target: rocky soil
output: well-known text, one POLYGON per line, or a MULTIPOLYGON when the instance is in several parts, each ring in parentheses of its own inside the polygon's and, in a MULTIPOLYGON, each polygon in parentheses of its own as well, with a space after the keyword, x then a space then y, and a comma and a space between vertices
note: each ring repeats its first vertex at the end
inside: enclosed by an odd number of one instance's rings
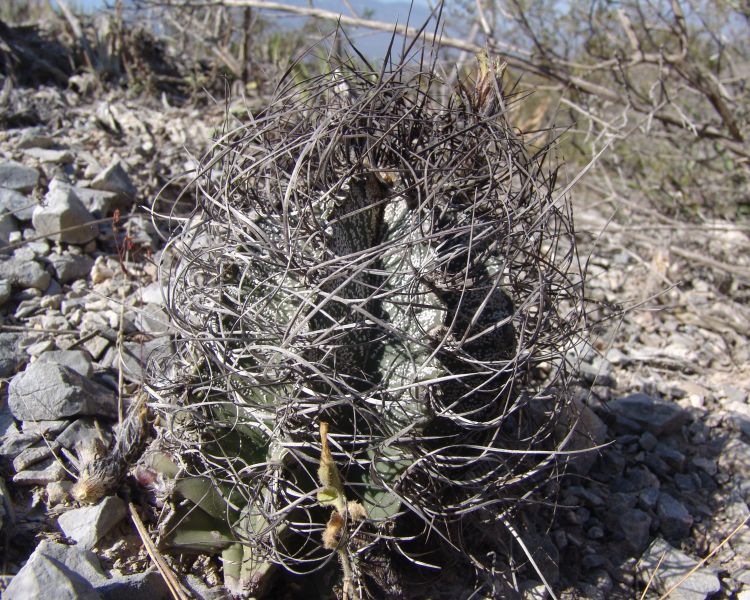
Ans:
MULTIPOLYGON (((114 92, 98 98, 84 76, 68 88, 13 89, 11 104, 34 107, 27 120, 11 122, 0 136, 0 375, 4 378, 0 403, 0 517, 2 526, 4 599, 25 599, 57 590, 57 598, 170 598, 166 584, 154 567, 133 522, 128 494, 110 495, 93 506, 75 503, 70 493, 78 472, 98 445, 107 447, 142 380, 143 365, 150 353, 169 351, 169 331, 155 262, 164 248, 165 220, 155 224, 145 210, 160 191, 166 201, 152 204, 157 213, 172 205, 193 164, 189 156, 205 147, 223 117, 223 108, 173 108, 164 101, 130 99, 114 92)), ((750 424, 747 305, 750 259, 748 231, 727 222, 692 229, 632 207, 600 237, 611 206, 581 201, 578 219, 583 255, 590 251, 588 294, 592 300, 592 337, 571 351, 570 360, 579 370, 575 447, 599 446, 591 453, 571 455, 568 476, 547 482, 556 507, 540 506, 523 535, 546 581, 560 598, 629 598, 669 596, 677 599, 750 598, 750 424)), ((212 557, 177 556, 172 565, 197 597, 222 598, 219 566, 212 557)), ((531 567, 524 569, 524 598, 551 597, 531 567)), ((157 515, 140 513, 147 526, 157 515)), ((592 190, 582 189, 582 199, 594 197, 592 190)))

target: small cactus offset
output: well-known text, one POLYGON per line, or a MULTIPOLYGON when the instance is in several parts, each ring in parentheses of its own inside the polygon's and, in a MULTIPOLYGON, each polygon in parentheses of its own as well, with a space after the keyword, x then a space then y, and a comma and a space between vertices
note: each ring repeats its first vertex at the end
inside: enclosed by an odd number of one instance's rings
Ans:
POLYGON ((463 597, 455 588, 459 581, 489 597, 502 594, 502 573, 510 568, 520 510, 564 458, 567 437, 556 425, 567 404, 564 352, 583 315, 569 203, 554 194, 555 174, 545 166, 549 148, 528 148, 506 119, 514 99, 505 93, 502 67, 480 57, 477 74, 449 88, 436 74, 433 51, 406 49, 402 57, 377 68, 352 60, 332 60, 326 73, 303 82, 282 81, 270 105, 243 125, 228 129, 204 160, 194 186, 199 208, 170 241, 172 262, 163 269, 172 321, 179 331, 176 354, 151 370, 152 407, 163 416, 158 445, 180 465, 175 491, 193 499, 192 508, 228 525, 235 544, 221 541, 234 592, 257 594, 270 586, 258 573, 307 574, 345 597, 415 598, 442 577, 446 597, 463 597), (216 496, 226 505, 217 511, 216 496))

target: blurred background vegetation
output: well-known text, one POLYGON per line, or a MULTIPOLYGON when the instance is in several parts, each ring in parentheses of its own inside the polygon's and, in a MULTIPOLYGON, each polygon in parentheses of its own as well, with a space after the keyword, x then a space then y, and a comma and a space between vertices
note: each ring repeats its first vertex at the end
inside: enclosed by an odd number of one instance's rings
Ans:
MULTIPOLYGON (((431 14, 443 16, 438 30, 434 20, 424 31, 441 35, 444 47, 441 64, 448 96, 459 75, 476 69, 475 55, 484 49, 507 63, 505 82, 517 101, 508 106, 514 123, 532 146, 536 136, 559 136, 558 156, 570 165, 571 178, 589 166, 580 186, 590 197, 616 202, 619 208, 636 206, 666 217, 701 223, 716 218, 746 221, 750 208, 748 125, 750 5, 746 0, 589 0, 573 2, 554 0, 453 0, 442 7, 427 0, 409 3, 372 0, 367 2, 280 0, 271 11, 266 0, 215 0, 197 5, 187 0, 111 0, 107 6, 95 0, 6 0, 0 7, 0 19, 8 26, 41 28, 71 48, 66 74, 94 73, 98 84, 124 86, 133 94, 167 93, 176 102, 204 102, 231 97, 258 111, 281 75, 290 67, 301 81, 323 68, 324 61, 293 62, 302 51, 336 28, 338 19, 372 62, 382 60, 396 22, 402 34, 408 17, 412 35, 431 14)), ((13 72, 13 46, 6 31, 0 51, 2 72, 13 72)), ((319 52, 337 51, 334 37, 319 52)), ((618 210, 624 220, 630 211, 618 210)))

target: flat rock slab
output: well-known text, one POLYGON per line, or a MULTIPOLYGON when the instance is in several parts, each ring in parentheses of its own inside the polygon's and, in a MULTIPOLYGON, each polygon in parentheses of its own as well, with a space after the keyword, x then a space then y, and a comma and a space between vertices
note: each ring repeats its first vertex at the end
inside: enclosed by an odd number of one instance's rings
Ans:
POLYGON ((3 594, 3 599, 18 600, 27 600, 33 598, 52 599, 95 600, 103 597, 94 589, 94 585, 104 585, 107 580, 96 557, 93 553, 74 546, 68 546, 47 540, 42 540, 21 570, 15 576, 3 594))
POLYGON ((159 572, 154 569, 146 572, 123 576, 116 576, 105 583, 95 587, 105 600, 131 600, 137 598, 153 600, 171 600, 172 596, 167 585, 159 572))
POLYGON ((58 600, 101 600, 102 597, 87 580, 57 561, 44 555, 41 555, 33 561, 29 561, 13 579, 3 594, 4 600, 27 600, 35 598, 54 598, 58 600))
MULTIPOLYGON (((692 569, 697 565, 699 561, 676 549, 663 539, 657 537, 643 555, 640 562, 640 572, 643 580, 647 581, 653 576, 652 584, 657 592, 663 594, 684 577, 692 569)), ((677 588, 669 596, 671 600, 703 600, 720 591, 722 585, 715 573, 709 569, 704 567, 698 569, 677 588)))
POLYGON ((45 486, 50 483, 63 480, 67 477, 67 471, 57 458, 50 458, 40 463, 38 463, 32 467, 18 473, 13 478, 13 482, 22 485, 34 485, 45 486))
POLYGON ((50 363, 65 366, 75 371, 85 378, 90 378, 94 372, 92 363, 87 353, 81 350, 55 350, 42 353, 37 359, 37 363, 46 364, 50 363))
POLYGON ((35 169, 14 161, 4 161, 0 163, 0 187, 6 188, 23 192, 28 192, 33 190, 39 179, 39 172, 35 169))
POLYGON ((675 403, 659 400, 642 393, 635 393, 625 397, 613 400, 607 403, 602 413, 604 420, 615 420, 619 417, 632 421, 644 430, 649 431, 655 435, 668 435, 676 432, 690 419, 690 415, 675 403))
POLYGON ((117 496, 109 496, 96 505, 71 510, 61 515, 58 519, 58 524, 63 532, 67 537, 76 541, 78 545, 86 549, 90 549, 120 521, 127 512, 125 502, 117 496))
POLYGON ((109 390, 89 380, 68 367, 52 363, 41 363, 37 362, 28 366, 23 372, 18 374, 11 380, 9 394, 9 408, 14 417, 19 420, 53 420, 82 415, 112 417, 116 416, 116 402, 114 394, 109 390))

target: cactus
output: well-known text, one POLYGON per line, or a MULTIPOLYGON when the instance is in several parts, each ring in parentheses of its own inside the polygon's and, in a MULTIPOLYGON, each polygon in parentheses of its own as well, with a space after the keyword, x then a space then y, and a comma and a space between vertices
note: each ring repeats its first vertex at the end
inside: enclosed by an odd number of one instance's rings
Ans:
MULTIPOLYGON (((448 564, 486 595, 500 594, 498 579, 517 534, 512 522, 564 454, 566 439, 554 429, 568 402, 564 352, 581 319, 582 302, 569 204, 554 194, 555 171, 546 167, 549 145, 531 151, 509 125, 506 115, 514 99, 506 91, 501 67, 480 56, 476 78, 461 77, 458 86, 448 89, 433 69, 436 54, 408 46, 398 61, 388 58, 380 70, 350 59, 331 62, 329 71, 301 83, 284 79, 268 107, 244 125, 226 131, 203 161, 194 186, 199 207, 178 229, 164 254, 176 258, 162 267, 172 322, 179 331, 176 354, 151 367, 152 408, 163 415, 159 444, 179 460, 181 477, 173 491, 213 518, 226 520, 234 540, 223 550, 228 578, 249 593, 258 592, 258 571, 244 565, 257 564, 289 574, 312 573, 327 581, 340 562, 342 595, 359 597, 366 589, 394 599, 415 596, 425 576, 448 564)), ((445 595, 458 597, 448 584, 445 595)))

